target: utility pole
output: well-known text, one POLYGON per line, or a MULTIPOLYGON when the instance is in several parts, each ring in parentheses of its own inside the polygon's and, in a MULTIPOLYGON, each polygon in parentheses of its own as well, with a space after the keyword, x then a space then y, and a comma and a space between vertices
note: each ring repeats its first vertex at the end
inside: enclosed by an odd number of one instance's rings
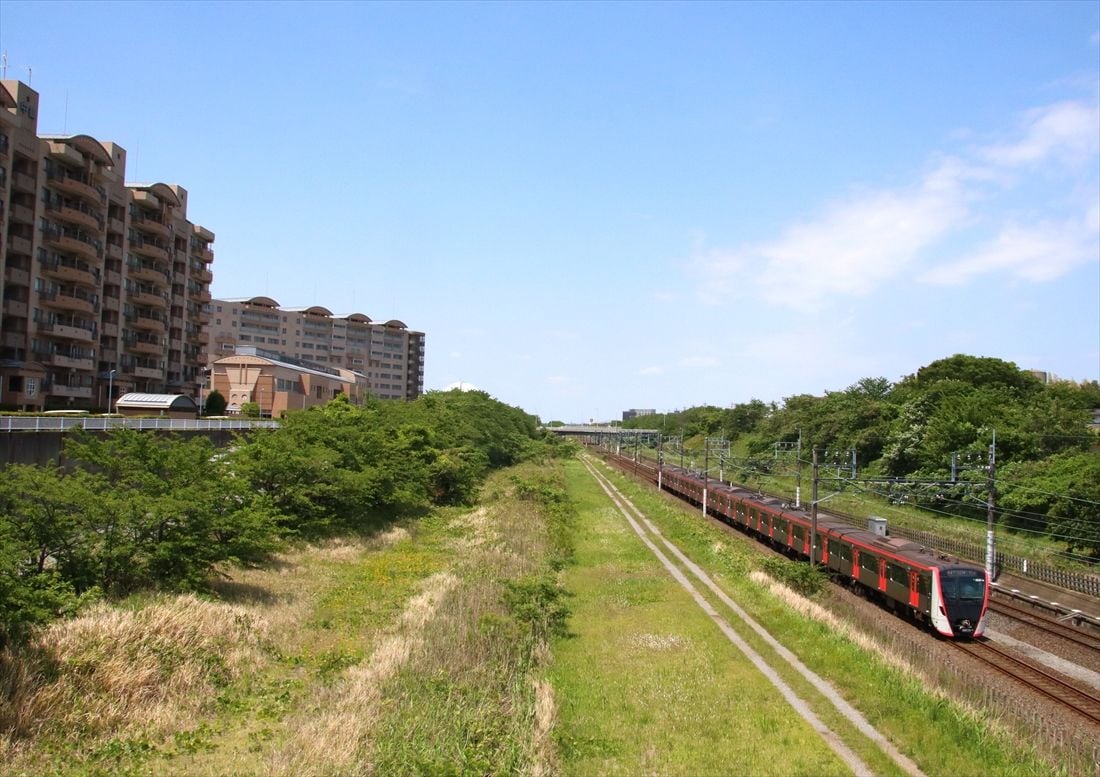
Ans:
POLYGON ((658 471, 658 476, 657 483, 659 493, 662 489, 663 475, 663 437, 661 433, 658 433, 657 467, 658 471))
POLYGON ((681 426, 679 442, 680 454, 680 467, 682 471, 684 467, 684 430, 681 426))
POLYGON ((796 497, 795 508, 801 507, 800 495, 801 497, 801 485, 802 463, 801 455, 802 445, 802 431, 799 426, 798 433, 798 438, 796 452, 796 462, 797 466, 796 483, 796 497))
POLYGON ((708 478, 709 462, 709 437, 705 437, 704 470, 704 479, 702 499, 702 509, 704 516, 707 514, 708 478))
POLYGON ((995 488, 996 442, 995 430, 993 430, 993 436, 989 451, 988 478, 987 523, 986 571, 989 578, 992 582, 994 576, 995 560, 994 522, 996 493, 995 488))
POLYGON ((818 457, 818 450, 815 446, 812 453, 812 490, 811 513, 811 528, 810 561, 811 567, 816 566, 816 556, 818 509, 818 484, 819 480, 818 457))

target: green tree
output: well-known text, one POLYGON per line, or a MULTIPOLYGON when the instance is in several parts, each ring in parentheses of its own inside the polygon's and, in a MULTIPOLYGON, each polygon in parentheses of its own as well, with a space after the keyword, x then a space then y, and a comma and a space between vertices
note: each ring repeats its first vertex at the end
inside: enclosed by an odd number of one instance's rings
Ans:
POLYGON ((205 396, 203 409, 204 415, 211 416, 219 416, 224 415, 227 404, 225 397, 215 388, 205 396))
POLYGON ((235 482, 215 455, 215 448, 205 437, 182 440, 120 428, 101 438, 86 434, 75 435, 66 445, 65 456, 83 464, 96 498, 84 506, 84 519, 89 540, 94 546, 85 557, 86 567, 69 573, 78 589, 95 584, 107 591, 122 593, 144 587, 199 589, 217 564, 229 561, 253 562, 273 549, 275 533, 265 511, 245 509, 247 494, 242 483, 235 482))
POLYGON ((998 503, 1003 512, 1002 522, 1009 526, 1034 532, 1048 531, 1053 538, 1065 544, 1069 550, 1083 552, 1100 559, 1100 522, 1097 517, 1100 500, 1100 457, 1093 452, 1067 452, 1034 462, 1019 462, 1007 466, 1001 471, 998 486, 1000 493, 998 503))

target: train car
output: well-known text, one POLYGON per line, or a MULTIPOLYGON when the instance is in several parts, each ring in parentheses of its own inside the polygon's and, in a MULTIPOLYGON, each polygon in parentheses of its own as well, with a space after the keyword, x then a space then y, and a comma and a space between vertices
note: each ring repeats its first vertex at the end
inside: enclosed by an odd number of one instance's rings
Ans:
MULTIPOLYGON (((965 639, 980 637, 985 627, 989 593, 989 580, 984 568, 936 553, 913 542, 884 537, 849 524, 830 514, 819 513, 817 524, 818 540, 812 556, 835 578, 881 602, 885 607, 918 621, 944 637, 965 639)), ((769 496, 705 478, 699 473, 677 467, 657 467, 612 454, 608 459, 699 508, 704 506, 707 514, 747 533, 794 558, 809 560, 811 553, 811 514, 769 496)))

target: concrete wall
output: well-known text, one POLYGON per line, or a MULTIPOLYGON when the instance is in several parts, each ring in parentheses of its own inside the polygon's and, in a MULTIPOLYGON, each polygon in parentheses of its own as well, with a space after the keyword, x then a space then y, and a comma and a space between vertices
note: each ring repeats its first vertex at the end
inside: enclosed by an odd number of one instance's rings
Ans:
MULTIPOLYGON (((47 432, 29 432, 14 431, 0 433, 0 468, 13 464, 29 464, 44 466, 51 462, 57 463, 60 459, 65 437, 70 433, 57 431, 47 432)), ((206 436, 217 447, 227 447, 239 436, 249 434, 251 430, 188 430, 175 432, 161 431, 142 431, 141 434, 172 434, 185 439, 197 436, 206 436)), ((107 433, 95 431, 87 433, 103 438, 107 433)))

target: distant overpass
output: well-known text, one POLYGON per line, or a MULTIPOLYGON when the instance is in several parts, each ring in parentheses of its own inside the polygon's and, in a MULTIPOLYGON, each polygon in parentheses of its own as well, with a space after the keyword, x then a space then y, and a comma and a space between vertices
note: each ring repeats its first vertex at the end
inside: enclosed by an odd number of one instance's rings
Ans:
POLYGON ((660 435, 660 430, 654 429, 625 429, 617 426, 585 424, 544 427, 547 431, 564 436, 589 438, 593 441, 603 438, 617 438, 621 440, 633 440, 637 438, 641 441, 649 441, 656 442, 660 435))

